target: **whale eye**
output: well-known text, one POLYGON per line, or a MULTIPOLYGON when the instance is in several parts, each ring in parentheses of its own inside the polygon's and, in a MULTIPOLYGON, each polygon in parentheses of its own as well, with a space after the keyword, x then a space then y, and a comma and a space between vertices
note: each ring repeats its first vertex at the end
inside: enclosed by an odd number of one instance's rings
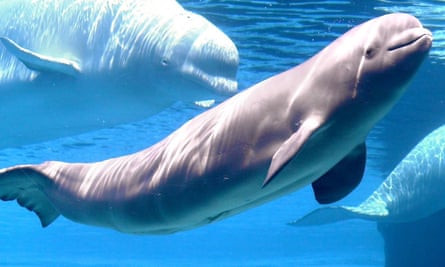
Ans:
POLYGON ((183 16, 185 16, 185 18, 190 19, 191 17, 189 13, 181 13, 178 15, 183 16))
POLYGON ((166 58, 162 58, 161 63, 162 66, 168 66, 169 64, 169 60, 166 58))
POLYGON ((368 47, 365 52, 365 56, 367 59, 371 59, 376 53, 376 49, 372 48, 373 47, 368 47))

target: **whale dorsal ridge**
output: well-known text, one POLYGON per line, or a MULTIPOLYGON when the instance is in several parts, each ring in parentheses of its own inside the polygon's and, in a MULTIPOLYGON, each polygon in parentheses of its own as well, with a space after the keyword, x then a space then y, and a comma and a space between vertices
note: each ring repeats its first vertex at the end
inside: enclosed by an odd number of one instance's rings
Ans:
POLYGON ((32 70, 37 71, 42 73, 49 72, 54 73, 58 73, 71 76, 77 76, 80 72, 80 67, 76 62, 62 58, 57 58, 44 55, 40 54, 24 48, 20 46, 12 40, 6 37, 0 37, 0 41, 7 50, 19 60, 27 67, 32 70))
POLYGON ((45 227, 52 223, 60 214, 54 207, 42 189, 51 182, 48 178, 35 170, 29 166, 18 166, 16 167, 9 168, 0 173, 0 199, 6 201, 16 199, 19 205, 24 207, 31 211, 35 212, 39 218, 42 226, 45 227))

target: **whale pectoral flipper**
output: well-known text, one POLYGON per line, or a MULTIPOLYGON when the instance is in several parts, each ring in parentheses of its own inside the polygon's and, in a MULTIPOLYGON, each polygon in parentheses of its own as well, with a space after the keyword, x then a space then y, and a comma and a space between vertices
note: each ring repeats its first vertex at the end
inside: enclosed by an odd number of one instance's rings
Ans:
POLYGON ((335 207, 327 206, 329 207, 324 207, 317 209, 313 211, 301 218, 291 222, 287 225, 296 226, 315 226, 327 224, 346 220, 358 218, 362 218, 366 219, 366 215, 362 215, 358 212, 353 209, 355 208, 344 206, 333 206, 335 207))
POLYGON ((216 101, 215 99, 208 99, 210 100, 206 100, 194 101, 194 104, 199 107, 204 108, 210 108, 214 106, 216 101))
POLYGON ((315 226, 353 219, 358 219, 378 221, 383 220, 390 214, 386 206, 379 203, 373 203, 373 205, 362 205, 354 207, 350 206, 328 206, 316 209, 308 214, 297 220, 288 223, 288 225, 295 226, 315 226))
POLYGON ((267 175, 263 183, 263 188, 278 174, 281 169, 285 167, 287 163, 291 160, 304 144, 310 137, 322 124, 322 119, 318 117, 314 118, 310 118, 305 120, 295 133, 292 134, 279 148, 275 153, 272 158, 271 164, 270 164, 267 175))
POLYGON ((328 204, 340 200, 351 192, 360 182, 364 173, 366 162, 366 146, 364 142, 354 149, 345 157, 325 174, 311 184, 317 201, 321 204, 328 204))
POLYGON ((39 218, 43 227, 45 227, 52 223, 60 214, 54 207, 42 189, 47 184, 50 182, 47 177, 38 172, 31 167, 27 166, 16 166, 18 167, 8 168, 0 172, 0 200, 8 201, 16 199, 19 205, 24 207, 31 211, 35 212, 39 218))
POLYGON ((59 73, 66 75, 73 76, 77 76, 80 72, 80 67, 76 62, 62 58, 56 58, 36 53, 30 50, 24 48, 20 46, 12 40, 6 37, 0 37, 0 41, 7 50, 18 59, 26 66, 30 69, 36 71, 44 73, 44 72, 59 73))

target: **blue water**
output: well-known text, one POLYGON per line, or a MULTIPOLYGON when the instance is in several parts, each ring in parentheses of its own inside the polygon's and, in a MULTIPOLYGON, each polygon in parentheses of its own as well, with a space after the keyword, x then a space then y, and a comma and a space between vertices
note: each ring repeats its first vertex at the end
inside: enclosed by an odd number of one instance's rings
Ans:
MULTIPOLYGON (((382 237, 377 230, 375 223, 357 220, 313 228, 289 228, 285 223, 301 216, 318 206, 310 190, 306 188, 268 204, 214 224, 190 231, 166 236, 137 236, 122 234, 111 230, 85 226, 60 218, 47 228, 42 229, 36 216, 13 202, 0 202, 0 266, 383 266, 385 259, 382 237)), ((422 67, 409 90, 390 114, 373 131, 368 139, 369 159, 364 179, 358 189, 340 203, 353 205, 358 204, 374 190, 403 156, 425 135, 435 128, 445 123, 444 108, 445 104, 445 54, 444 50, 445 4, 439 1, 219 1, 185 1, 180 1, 186 8, 205 16, 228 34, 239 48, 241 60, 239 79, 242 89, 300 63, 318 51, 340 34, 369 18, 391 12, 404 11, 415 15, 436 35, 431 55, 422 67)), ((0 151, 0 167, 24 163, 38 163, 48 159, 70 161, 94 161, 138 151, 160 140, 183 123, 204 110, 185 103, 176 103, 174 106, 157 115, 140 122, 44 143, 0 151)))

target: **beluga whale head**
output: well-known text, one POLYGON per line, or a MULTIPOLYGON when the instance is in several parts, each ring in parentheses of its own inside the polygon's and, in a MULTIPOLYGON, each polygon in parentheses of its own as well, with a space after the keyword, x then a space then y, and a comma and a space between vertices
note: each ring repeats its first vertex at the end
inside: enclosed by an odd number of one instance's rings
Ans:
POLYGON ((406 87, 423 61, 432 45, 432 36, 431 32, 423 27, 419 20, 408 14, 402 14, 396 13, 383 16, 378 19, 371 20, 351 30, 347 35, 354 35, 352 39, 357 40, 356 44, 351 41, 351 36, 347 36, 349 44, 340 44, 348 47, 345 52, 355 54, 357 59, 350 67, 350 75, 356 75, 355 83, 351 88, 352 90, 351 95, 365 108, 371 106, 369 115, 373 115, 379 118, 388 111, 404 92, 406 87), (380 108, 375 108, 377 104, 380 108), (372 111, 377 111, 374 115, 372 111))
POLYGON ((318 79, 316 86, 324 88, 312 102, 316 101, 317 105, 325 107, 338 117, 345 118, 344 126, 347 130, 353 121, 361 121, 360 131, 363 138, 367 135, 372 126, 386 114, 393 106, 405 91, 408 84, 427 55, 432 44, 432 35, 430 31, 424 28, 418 19, 408 14, 394 13, 372 19, 353 28, 325 48, 303 65, 307 72, 305 86, 315 86, 311 80, 313 75, 322 75, 323 79, 318 79), (346 104, 352 101, 353 105, 346 104), (351 112, 352 107, 356 112, 351 112))
POLYGON ((176 23, 175 26, 181 34, 171 35, 172 38, 178 38, 172 42, 178 42, 182 44, 180 46, 166 47, 160 62, 165 68, 178 71, 182 74, 184 78, 210 88, 216 89, 218 93, 231 94, 237 92, 238 87, 236 79, 237 69, 239 62, 239 57, 237 49, 232 40, 220 30, 201 16, 191 12, 185 12, 178 16, 177 20, 184 20, 184 24, 190 25, 188 29, 185 33, 181 28, 182 23, 176 23))
MULTIPOLYGON (((137 69, 141 76, 153 78, 159 83, 164 83, 157 86, 163 88, 175 88, 175 90, 165 90, 176 95, 181 95, 183 99, 190 99, 199 100, 206 97, 211 97, 219 95, 228 95, 236 93, 238 88, 236 77, 239 61, 238 51, 232 40, 213 24, 200 15, 183 9, 179 9, 172 12, 163 12, 155 13, 136 9, 132 11, 134 17, 139 18, 128 23, 122 23, 115 33, 116 44, 111 46, 110 53, 116 53, 116 47, 127 47, 138 48, 122 50, 121 60, 128 66, 132 66, 137 69), (203 88, 207 89, 208 96, 203 95, 203 88), (157 27, 150 27, 154 22, 155 20, 157 27)), ((157 4, 164 8, 164 3, 155 3, 155 9, 157 4)))

